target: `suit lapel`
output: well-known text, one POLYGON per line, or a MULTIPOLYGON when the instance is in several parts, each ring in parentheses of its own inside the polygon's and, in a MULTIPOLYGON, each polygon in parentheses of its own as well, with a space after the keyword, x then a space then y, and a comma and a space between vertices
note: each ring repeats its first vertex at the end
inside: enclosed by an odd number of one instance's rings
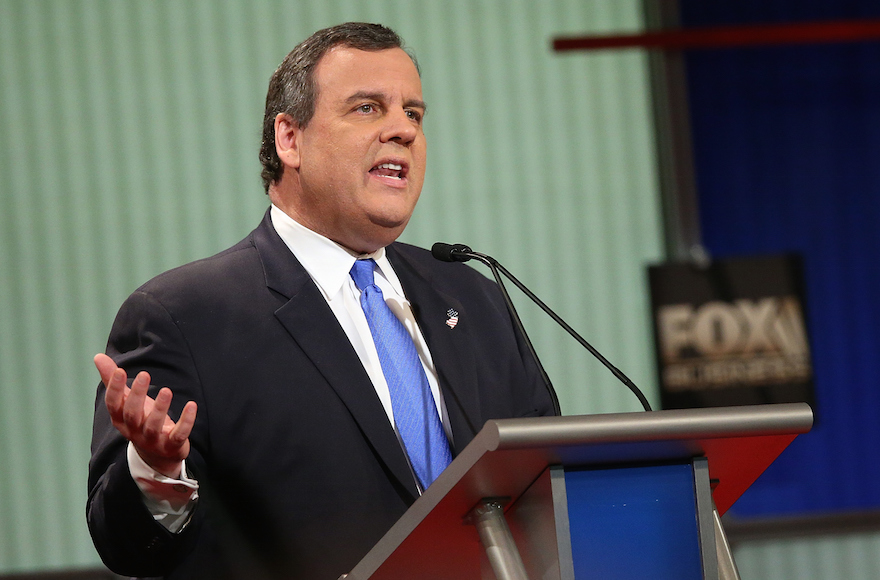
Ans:
POLYGON ((347 337, 317 287, 272 227, 268 212, 254 235, 254 242, 262 260, 268 287, 289 299, 275 313, 277 318, 342 400, 366 437, 388 469, 415 498, 418 492, 409 467, 398 440, 368 376, 347 337))
POLYGON ((430 350, 438 376, 452 430, 454 442, 453 449, 456 455, 466 446, 482 426, 479 409, 479 395, 476 383, 476 363, 470 347, 472 336, 468 326, 468 315, 461 303, 454 297, 437 290, 430 272, 416 261, 396 250, 394 244, 385 249, 399 279, 430 350), (447 324, 450 308, 458 313, 459 323, 452 328, 447 324))

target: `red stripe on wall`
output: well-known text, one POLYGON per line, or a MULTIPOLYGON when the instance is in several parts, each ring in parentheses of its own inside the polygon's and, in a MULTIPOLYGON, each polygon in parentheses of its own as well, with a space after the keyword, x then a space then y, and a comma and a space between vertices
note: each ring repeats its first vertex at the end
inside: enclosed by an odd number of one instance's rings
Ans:
POLYGON ((783 25, 758 25, 676 30, 635 35, 616 35, 555 38, 552 45, 555 51, 590 50, 617 48, 642 48, 665 49, 706 48, 783 44, 846 42, 880 40, 880 20, 863 20, 789 24, 783 25))

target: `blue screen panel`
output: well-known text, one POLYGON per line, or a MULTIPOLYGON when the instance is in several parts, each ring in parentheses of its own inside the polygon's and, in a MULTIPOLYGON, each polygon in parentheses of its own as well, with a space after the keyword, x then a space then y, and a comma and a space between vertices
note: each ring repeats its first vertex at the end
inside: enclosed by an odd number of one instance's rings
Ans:
MULTIPOLYGON (((732 508, 737 516, 767 516, 872 509, 880 508, 880 462, 873 459, 880 444, 880 388, 880 264, 880 161, 880 41, 844 43, 801 44, 685 51, 701 228, 706 247, 714 257, 799 253, 804 259, 807 317, 813 360, 817 420, 811 433, 799 437, 732 508)), ((848 0, 844 2, 804 2, 796 0, 680 0, 684 28, 880 19, 880 4, 875 0, 848 0)))
POLYGON ((565 479, 575 578, 579 580, 622 580, 650 578, 654 580, 686 580, 703 578, 697 519, 693 469, 690 464, 652 466, 591 470, 566 470, 565 479))

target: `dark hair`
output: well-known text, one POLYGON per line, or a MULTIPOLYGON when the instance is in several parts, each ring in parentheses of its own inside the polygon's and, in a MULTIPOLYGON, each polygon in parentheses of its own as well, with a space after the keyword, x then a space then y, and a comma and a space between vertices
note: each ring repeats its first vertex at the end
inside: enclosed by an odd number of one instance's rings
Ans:
MULTIPOLYGON (((314 70, 321 58, 333 47, 342 46, 363 50, 372 51, 404 47, 402 39, 392 30, 379 24, 349 22, 318 31, 294 48, 285 58, 271 77, 267 93, 259 158, 263 167, 261 175, 267 194, 271 184, 280 179, 283 169, 275 148, 274 122, 277 114, 287 113, 299 127, 305 128, 314 114, 317 97, 317 88, 314 78, 314 70)), ((407 51, 414 63, 418 66, 412 54, 407 51)))

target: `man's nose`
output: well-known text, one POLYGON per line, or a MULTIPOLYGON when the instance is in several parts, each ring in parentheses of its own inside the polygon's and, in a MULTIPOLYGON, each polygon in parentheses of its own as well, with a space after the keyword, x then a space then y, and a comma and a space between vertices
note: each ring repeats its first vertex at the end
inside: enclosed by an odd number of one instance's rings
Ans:
POLYGON ((408 145, 414 141, 418 133, 419 129, 416 121, 411 118, 406 110, 402 109, 398 109, 390 112, 386 117, 386 125, 383 129, 380 139, 384 142, 395 141, 403 145, 408 145))

